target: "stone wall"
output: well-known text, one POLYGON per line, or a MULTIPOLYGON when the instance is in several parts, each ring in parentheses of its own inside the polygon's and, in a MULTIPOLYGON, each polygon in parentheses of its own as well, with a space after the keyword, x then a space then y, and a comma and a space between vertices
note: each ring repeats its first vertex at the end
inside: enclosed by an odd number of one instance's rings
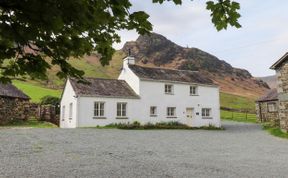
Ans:
POLYGON ((59 115, 57 115, 56 111, 56 107, 52 105, 41 105, 40 107, 39 118, 40 120, 50 122, 55 124, 59 126, 59 115))
MULTIPOLYGON (((258 118, 260 122, 269 122, 273 124, 275 126, 279 126, 279 115, 278 110, 274 112, 269 112, 268 109, 268 103, 272 103, 270 102, 259 102, 257 103, 256 104, 256 113, 258 118)), ((276 103, 277 107, 278 109, 279 107, 279 102, 277 101, 273 101, 276 103)))
POLYGON ((15 120, 27 120, 29 117, 29 101, 25 101, 20 99, 15 98, 1 97, 0 98, 0 125, 3 125, 15 120))
POLYGON ((51 105, 44 105, 40 106, 40 105, 35 103, 31 103, 28 101, 23 100, 15 98, 1 97, 0 98, 0 125, 4 125, 7 124, 12 121, 19 120, 26 120, 30 118, 35 118, 39 120, 50 122, 59 125, 59 116, 56 112, 55 106, 51 105))
POLYGON ((277 76, 278 82, 277 80, 278 86, 278 90, 279 106, 279 110, 280 128, 283 130, 287 132, 288 130, 288 61, 287 61, 275 72, 277 72, 277 76))
POLYGON ((280 124, 280 128, 285 131, 288 132, 288 101, 280 101, 279 108, 279 114, 280 124))

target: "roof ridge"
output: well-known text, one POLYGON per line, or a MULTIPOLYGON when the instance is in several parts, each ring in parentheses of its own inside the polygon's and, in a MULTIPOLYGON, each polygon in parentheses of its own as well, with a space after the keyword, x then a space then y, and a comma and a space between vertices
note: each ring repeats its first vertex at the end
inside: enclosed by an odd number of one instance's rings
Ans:
POLYGON ((283 56, 274 63, 270 68, 271 69, 276 70, 274 69, 278 68, 278 66, 282 64, 282 63, 286 58, 288 56, 288 52, 286 52, 283 56))
POLYGON ((135 64, 129 64, 129 66, 134 66, 146 68, 153 69, 161 69, 166 70, 181 71, 188 72, 199 73, 199 71, 184 70, 182 69, 176 69, 161 67, 153 67, 143 66, 135 64))
MULTIPOLYGON (((104 80, 117 80, 122 81, 122 79, 118 79, 106 78, 92 77, 83 77, 83 79, 91 79, 104 80)), ((77 80, 77 78, 70 78, 70 79, 74 80, 73 79, 77 80)))

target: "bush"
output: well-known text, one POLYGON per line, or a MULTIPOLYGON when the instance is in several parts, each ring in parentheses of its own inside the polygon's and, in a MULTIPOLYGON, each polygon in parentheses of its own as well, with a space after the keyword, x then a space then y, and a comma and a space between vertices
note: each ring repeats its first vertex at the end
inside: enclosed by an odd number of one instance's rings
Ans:
POLYGON ((128 129, 149 129, 195 129, 214 130, 223 130, 223 128, 218 128, 213 125, 206 126, 197 128, 193 127, 190 127, 184 124, 177 122, 173 121, 169 122, 162 122, 154 124, 150 123, 149 123, 142 125, 138 122, 136 121, 132 123, 120 123, 116 124, 116 123, 108 125, 102 128, 109 128, 128 129))
POLYGON ((45 96, 40 99, 40 104, 43 105, 51 105, 55 106, 56 112, 56 114, 59 114, 60 112, 60 98, 48 95, 46 96, 45 96))

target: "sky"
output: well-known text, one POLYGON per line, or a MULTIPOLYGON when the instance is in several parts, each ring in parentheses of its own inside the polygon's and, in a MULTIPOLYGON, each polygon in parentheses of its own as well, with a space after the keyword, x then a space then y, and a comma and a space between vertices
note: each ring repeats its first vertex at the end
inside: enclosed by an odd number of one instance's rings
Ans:
MULTIPOLYGON (((153 24, 153 32, 159 33, 179 45, 185 47, 195 47, 205 51, 229 63, 234 67, 246 69, 256 77, 271 75, 276 73, 268 68, 288 51, 288 15, 287 10, 288 4, 288 0, 276 0, 235 0, 241 4, 240 14, 242 16, 239 21, 243 28, 237 29, 231 26, 226 30, 218 32, 211 22, 210 13, 206 8, 206 3, 202 0, 185 0, 181 6, 176 6, 171 2, 167 2, 161 5, 157 4, 152 4, 152 0, 130 0, 133 5, 130 11, 144 11, 150 15, 149 21, 153 24)), ((122 42, 113 46, 117 49, 120 49, 126 41, 137 40, 138 34, 134 31, 119 31, 122 42)))

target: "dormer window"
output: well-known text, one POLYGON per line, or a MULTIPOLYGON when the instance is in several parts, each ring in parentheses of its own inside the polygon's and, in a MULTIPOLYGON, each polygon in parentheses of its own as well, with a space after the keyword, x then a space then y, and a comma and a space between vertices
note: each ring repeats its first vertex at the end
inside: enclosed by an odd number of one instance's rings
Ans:
POLYGON ((169 84, 165 84, 165 94, 173 94, 173 85, 169 84))
POLYGON ((190 86, 190 95, 198 95, 198 87, 196 86, 190 86))

